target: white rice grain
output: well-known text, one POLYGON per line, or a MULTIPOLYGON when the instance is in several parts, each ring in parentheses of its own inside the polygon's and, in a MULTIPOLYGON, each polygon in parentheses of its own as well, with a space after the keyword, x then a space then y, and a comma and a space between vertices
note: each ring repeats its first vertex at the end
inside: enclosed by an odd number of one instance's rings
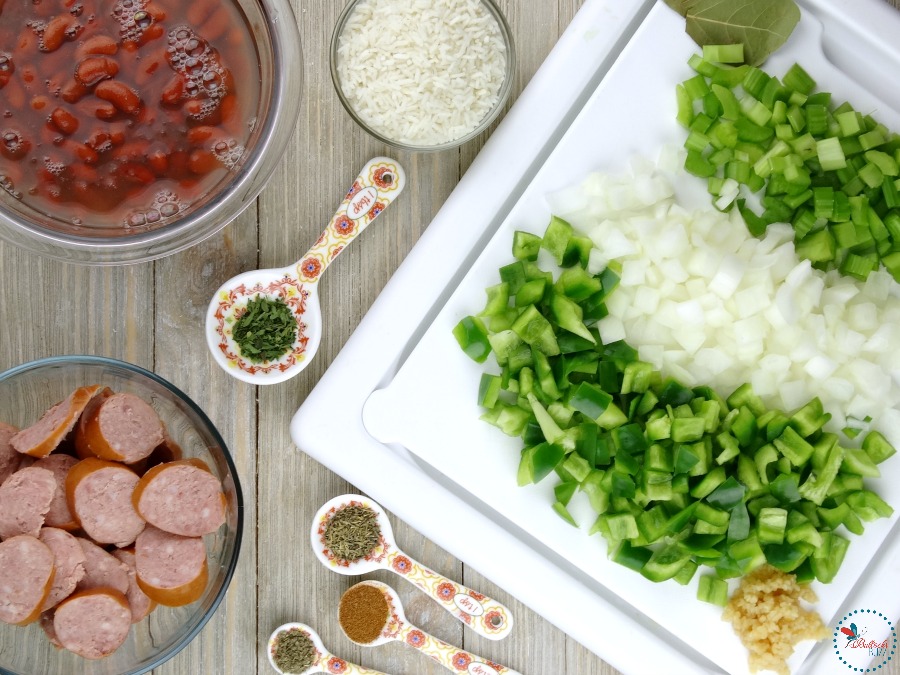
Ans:
POLYGON ((440 145, 461 137, 476 128, 496 104, 506 73, 507 53, 499 23, 479 0, 364 0, 356 5, 344 26, 337 48, 337 70, 342 92, 358 117, 376 133, 404 144, 420 146, 440 145))

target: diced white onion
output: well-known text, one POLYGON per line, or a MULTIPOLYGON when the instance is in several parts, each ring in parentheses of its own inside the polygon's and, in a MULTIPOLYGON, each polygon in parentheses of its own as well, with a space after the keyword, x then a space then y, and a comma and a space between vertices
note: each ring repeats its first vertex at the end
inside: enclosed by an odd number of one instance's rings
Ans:
MULTIPOLYGON (((846 423, 872 416, 872 424, 896 444, 900 441, 900 286, 883 270, 872 272, 865 284, 832 271, 823 273, 795 255, 791 225, 771 224, 760 240, 749 235, 735 208, 728 215, 710 208, 690 212, 676 201, 670 177, 658 169, 673 170, 683 162, 683 149, 665 150, 656 169, 641 159, 632 163, 634 174, 613 175, 591 174, 581 185, 552 194, 550 203, 564 208, 557 212, 586 233, 600 250, 589 259, 589 270, 596 272, 611 259, 621 262, 620 286, 606 301, 610 314, 597 323, 604 344, 624 339, 638 349, 639 357, 687 385, 708 384, 724 396, 748 381, 767 404, 790 412, 818 395, 833 417, 827 428, 837 432, 846 423)), ((721 193, 731 196, 733 185, 721 193)))

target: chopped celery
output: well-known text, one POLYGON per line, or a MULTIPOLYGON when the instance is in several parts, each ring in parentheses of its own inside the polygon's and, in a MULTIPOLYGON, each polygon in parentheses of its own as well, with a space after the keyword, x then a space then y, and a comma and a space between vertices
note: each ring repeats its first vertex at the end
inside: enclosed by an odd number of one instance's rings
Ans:
POLYGON ((835 107, 830 92, 815 92, 816 82, 798 63, 787 69, 782 82, 756 67, 744 66, 728 70, 711 59, 730 55, 731 45, 704 46, 704 57, 693 55, 690 61, 696 75, 676 86, 677 120, 687 127, 685 170, 708 181, 708 188, 717 207, 722 204, 721 187, 729 177, 753 193, 765 188, 762 216, 747 207, 742 194, 727 203, 736 205, 751 234, 762 237, 771 222, 788 222, 794 225, 796 252, 823 270, 837 269, 841 274, 864 280, 881 265, 900 281, 900 231, 900 179, 900 156, 896 135, 870 117, 858 113, 847 102, 835 107), (851 220, 858 228, 835 228, 851 220), (855 198, 866 198, 874 208, 863 205, 855 198), (889 224, 881 219, 895 217, 889 224))
POLYGON ((734 43, 736 44, 706 45, 703 46, 703 60, 707 62, 729 64, 740 64, 744 62, 744 47, 743 43, 734 43))

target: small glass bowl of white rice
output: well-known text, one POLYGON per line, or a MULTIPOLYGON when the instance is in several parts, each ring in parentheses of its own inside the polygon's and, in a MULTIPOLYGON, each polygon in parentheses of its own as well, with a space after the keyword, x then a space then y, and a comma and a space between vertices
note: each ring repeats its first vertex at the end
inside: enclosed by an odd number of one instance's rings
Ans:
POLYGON ((477 136, 493 122, 509 97, 515 68, 515 50, 508 23, 492 0, 352 0, 340 14, 331 42, 331 74, 338 96, 351 117, 370 134, 384 143, 409 151, 432 151, 454 148, 477 136))

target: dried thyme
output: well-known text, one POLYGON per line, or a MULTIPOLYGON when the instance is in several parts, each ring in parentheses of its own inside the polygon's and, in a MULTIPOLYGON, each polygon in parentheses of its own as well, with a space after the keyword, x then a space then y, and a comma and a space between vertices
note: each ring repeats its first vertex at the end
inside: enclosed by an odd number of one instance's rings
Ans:
POLYGON ((354 562, 363 558, 371 552, 379 543, 381 532, 376 513, 370 508, 365 506, 352 504, 340 509, 331 517, 326 525, 323 536, 325 544, 334 555, 343 560, 350 562, 354 562))
POLYGON ((237 320, 232 331, 232 335, 243 357, 255 363, 270 361, 278 359, 290 350, 296 338, 297 324, 294 314, 282 298, 271 298, 263 296, 257 296, 248 302, 245 310, 237 320))
POLYGON ((307 633, 297 628, 293 628, 282 632, 278 634, 274 645, 273 660, 278 668, 284 673, 297 674, 303 672, 315 664, 317 657, 317 650, 312 640, 307 633))

